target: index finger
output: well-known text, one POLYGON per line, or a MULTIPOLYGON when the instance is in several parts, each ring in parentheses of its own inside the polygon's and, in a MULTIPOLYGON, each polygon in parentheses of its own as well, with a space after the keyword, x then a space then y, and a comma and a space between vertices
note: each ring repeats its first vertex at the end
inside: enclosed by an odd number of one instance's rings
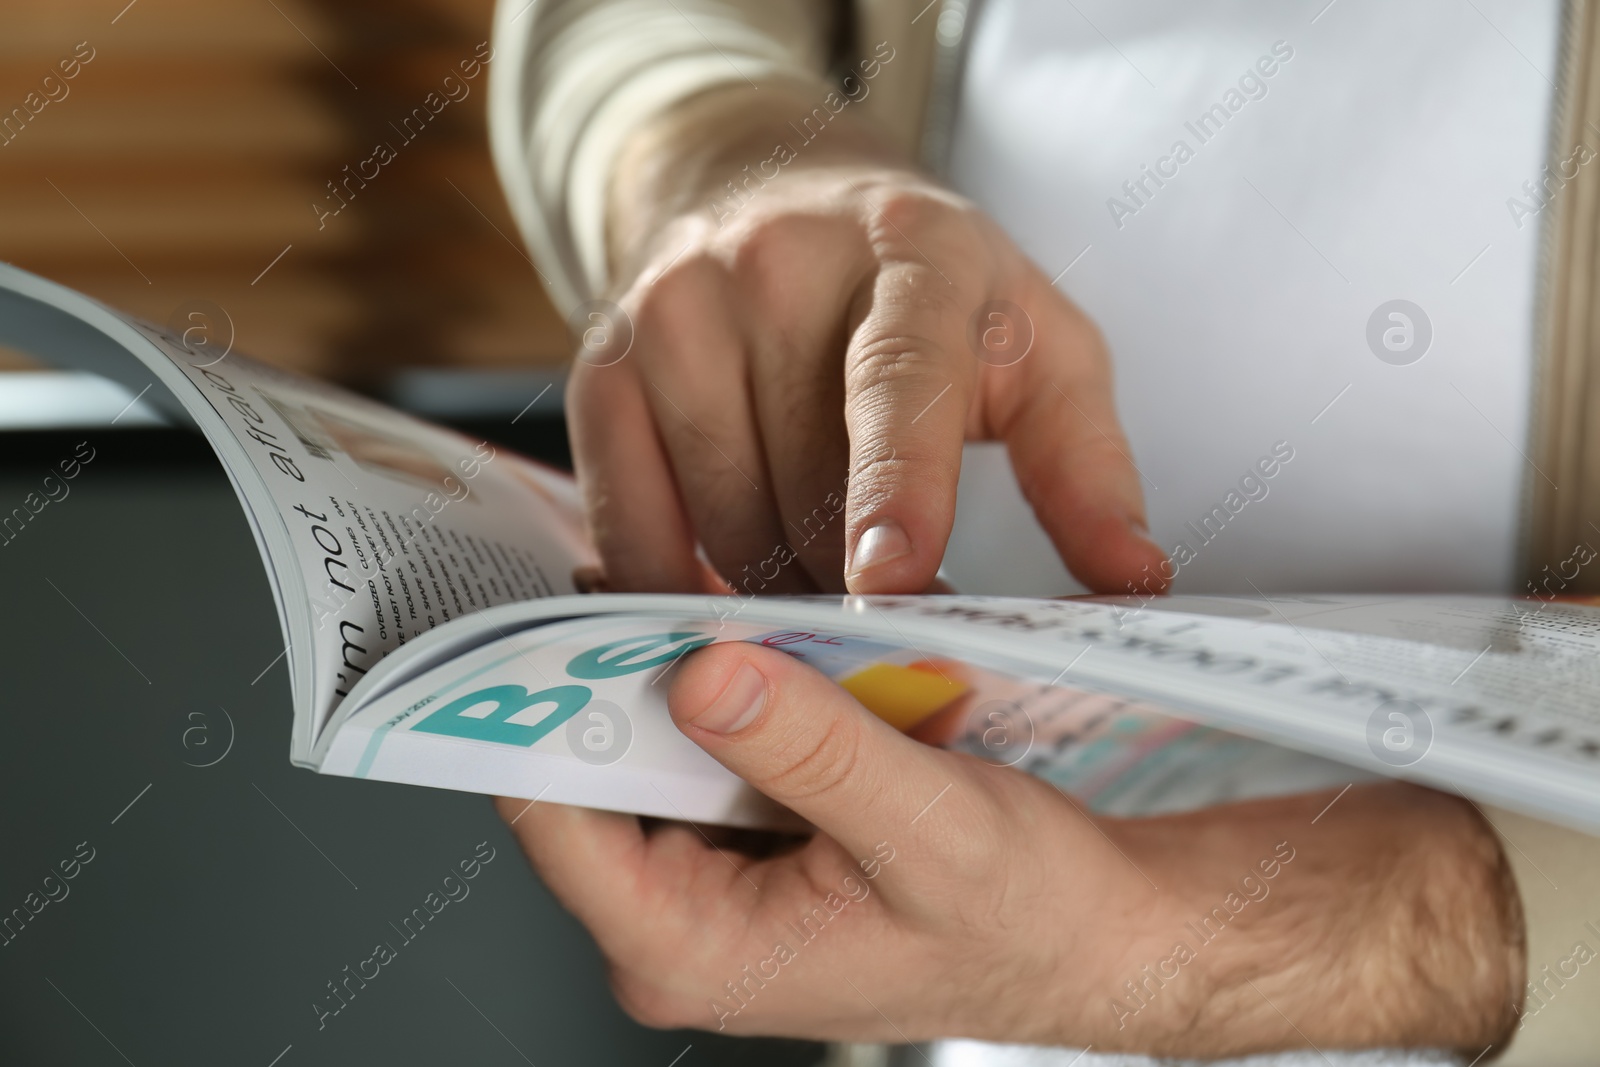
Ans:
POLYGON ((971 397, 977 378, 976 361, 962 348, 964 299, 954 283, 930 263, 901 262, 888 265, 872 280, 869 306, 847 349, 845 414, 850 446, 850 476, 846 507, 846 584, 854 593, 913 593, 928 588, 938 570, 954 521, 956 494, 971 397))

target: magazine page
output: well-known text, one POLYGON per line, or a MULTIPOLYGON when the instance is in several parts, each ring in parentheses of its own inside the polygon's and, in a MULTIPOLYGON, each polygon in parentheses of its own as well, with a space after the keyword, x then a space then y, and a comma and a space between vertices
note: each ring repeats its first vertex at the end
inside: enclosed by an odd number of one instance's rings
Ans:
POLYGON ((574 487, 566 476, 508 452, 399 413, 373 401, 236 356, 216 366, 193 366, 168 338, 150 329, 151 338, 172 356, 246 446, 272 497, 276 520, 286 527, 302 592, 309 609, 312 680, 309 697, 310 717, 296 741, 296 757, 303 759, 329 715, 379 659, 437 626, 498 604, 576 592, 579 569, 593 566, 574 487))
POLYGON ((184 337, 118 315, 78 294, 9 267, 0 276, 11 297, 6 327, 26 349, 52 361, 114 371, 124 383, 174 398, 213 444, 246 509, 277 597, 296 711, 291 755, 300 763, 308 758, 318 731, 341 701, 381 658, 438 625, 493 605, 577 591, 575 575, 592 564, 575 490, 568 478, 489 444, 464 437, 353 394, 211 346, 187 345, 184 337))
MULTIPOLYGON (((1446 724, 1468 732, 1489 733, 1509 744, 1541 751, 1600 772, 1600 615, 1592 598, 1505 599, 1482 597, 1297 596, 1255 600, 1180 596, 1153 605, 1160 615, 1196 615, 1234 619, 1247 629, 1288 628, 1302 649, 1311 650, 1339 679, 1346 700, 1361 700, 1379 684, 1370 680, 1366 691, 1355 685, 1352 673, 1432 695, 1431 706, 1443 709, 1446 724)), ((1114 598, 1090 598, 1106 604, 1114 598)))
POLYGON ((320 769, 328 773, 514 796, 707 823, 775 828, 793 825, 793 819, 718 764, 676 729, 666 708, 667 673, 682 654, 715 641, 742 640, 776 648, 827 673, 882 719, 924 741, 964 751, 1045 777, 1095 809, 1114 814, 1145 814, 1350 782, 1363 776, 1345 766, 1173 718, 1156 709, 1085 692, 1018 681, 952 658, 924 656, 902 645, 852 633, 776 628, 754 622, 602 615, 563 620, 510 635, 450 660, 346 715, 329 732, 320 769))
MULTIPOLYGON (((776 633, 809 633, 840 642, 865 641, 926 663, 956 662, 1037 686, 1064 686, 1161 708, 1174 717, 1271 742, 1369 772, 1409 778, 1580 827, 1600 827, 1600 676, 1600 612, 1588 607, 1478 598, 1244 600, 1180 597, 1165 605, 968 597, 805 598, 744 600, 685 597, 601 596, 498 608, 463 624, 497 636, 475 652, 352 701, 329 744, 323 770, 354 774, 366 754, 366 774, 524 796, 568 773, 584 778, 596 807, 623 803, 575 766, 532 774, 524 754, 560 754, 562 742, 514 730, 447 734, 494 756, 461 756, 449 783, 422 769, 437 729, 415 729, 451 707, 451 718, 524 724, 582 712, 579 690, 662 727, 662 745, 677 743, 659 700, 637 691, 633 671, 601 679, 605 693, 571 667, 579 651, 540 628, 540 621, 586 614, 584 637, 596 646, 643 638, 635 628, 656 619, 654 633, 688 635, 643 659, 652 678, 693 643, 776 633), (552 687, 563 688, 570 705, 516 703, 552 687), (503 761, 494 779, 475 776, 479 759, 503 761), (527 653, 513 647, 525 630, 530 641, 555 643, 527 653), (460 700, 487 687, 498 694, 477 704, 460 700), (492 661, 492 685, 473 673, 492 661)), ((1053 736, 1055 703, 1027 705, 1012 697, 1031 736, 1053 736)), ((958 724, 934 740, 945 744, 972 731, 958 713, 958 724)), ((859 698, 880 705, 894 685, 859 698)), ((448 627, 421 643, 452 640, 448 627)), ((647 771, 653 750, 634 757, 647 771)), ((837 678, 837 663, 816 661, 837 678)))
POLYGON ((1137 604, 1080 601, 934 603, 906 597, 877 607, 908 635, 924 634, 929 620, 947 620, 974 631, 974 646, 997 659, 1036 655, 1053 646, 1075 649, 1070 677, 1128 696, 1147 699, 1208 724, 1224 726, 1397 777, 1406 777, 1593 831, 1600 821, 1600 610, 1581 604, 1479 597, 1312 597, 1276 598, 1176 598, 1137 604))

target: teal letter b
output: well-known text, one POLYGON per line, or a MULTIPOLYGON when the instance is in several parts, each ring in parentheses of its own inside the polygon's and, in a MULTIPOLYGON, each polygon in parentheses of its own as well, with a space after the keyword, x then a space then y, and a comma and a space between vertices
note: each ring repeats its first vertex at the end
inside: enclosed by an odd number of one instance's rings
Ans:
POLYGON ((436 710, 412 728, 416 731, 516 746, 528 747, 568 721, 590 701, 593 692, 585 686, 569 685, 547 688, 531 694, 522 686, 507 684, 474 691, 436 710), (543 704, 553 704, 555 709, 532 726, 507 721, 524 710, 543 704), (469 709, 491 703, 497 706, 485 715, 471 716, 465 714, 469 709))

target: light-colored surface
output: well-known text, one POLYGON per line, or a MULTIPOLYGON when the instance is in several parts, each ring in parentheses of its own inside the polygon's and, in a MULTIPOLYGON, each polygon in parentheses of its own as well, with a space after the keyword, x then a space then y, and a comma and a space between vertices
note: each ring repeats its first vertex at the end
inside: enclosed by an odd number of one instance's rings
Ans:
POLYGON ((1054 596, 1085 592, 1085 588, 1071 577, 1022 496, 1003 444, 983 442, 968 444, 964 449, 955 523, 940 573, 958 592, 1013 596, 1054 596))
POLYGON ((134 391, 100 376, 83 372, 17 371, 0 378, 0 431, 110 426, 125 428, 160 425, 165 422, 152 406, 137 398, 134 391))
POLYGON ((1558 8, 1556 2, 1467 6, 1344 0, 1311 22, 1321 4, 1059 4, 1046 0, 993 0, 975 29, 952 161, 952 180, 994 214, 1051 277, 1079 259, 1059 283, 1105 330, 1118 374, 1119 410, 1143 475, 1155 539, 1169 551, 1183 538, 1199 555, 1178 577, 1181 591, 1317 589, 1509 590, 1523 479, 1538 476, 1524 461, 1538 226, 1514 226, 1505 201, 1542 168, 1558 8), (1417 302, 1433 322, 1432 349, 1409 367, 1380 362, 1365 341, 1368 316, 1393 297, 1417 302), (1293 445, 1296 458, 1209 544, 1183 529, 1212 510, 1277 440, 1293 445), (1279 41, 1294 53, 1203 145, 1187 125, 1219 101, 1279 41), (1138 204, 1122 188, 1182 139, 1196 152, 1132 214, 1113 220, 1109 199, 1138 204))

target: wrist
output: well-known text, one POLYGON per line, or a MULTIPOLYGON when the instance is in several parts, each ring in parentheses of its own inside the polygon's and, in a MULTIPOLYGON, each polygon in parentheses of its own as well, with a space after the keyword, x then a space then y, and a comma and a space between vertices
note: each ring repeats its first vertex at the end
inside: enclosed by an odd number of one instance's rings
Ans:
POLYGON ((1119 847, 1161 887, 1156 905, 1138 921, 1145 958, 1128 958, 1103 1001, 1099 1047, 1222 1057, 1293 1047, 1427 1047, 1464 1049, 1471 1057, 1509 1036, 1525 968, 1520 906, 1497 840, 1476 810, 1463 800, 1399 782, 1353 787, 1334 803, 1335 792, 1241 804, 1179 816, 1115 824, 1119 847))

